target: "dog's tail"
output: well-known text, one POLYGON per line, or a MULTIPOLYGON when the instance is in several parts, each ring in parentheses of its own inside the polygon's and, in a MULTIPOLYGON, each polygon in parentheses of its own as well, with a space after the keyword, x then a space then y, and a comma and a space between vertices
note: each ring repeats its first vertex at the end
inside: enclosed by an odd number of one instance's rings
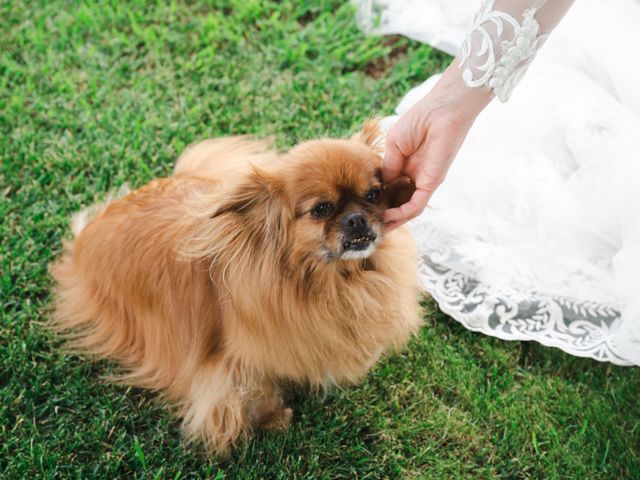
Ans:
POLYGON ((264 164, 274 159, 278 156, 274 146, 273 138, 261 139, 256 139, 249 136, 233 136, 206 140, 189 146, 178 159, 174 171, 174 175, 185 173, 210 178, 225 179, 236 173, 246 172, 248 164, 255 165, 264 164))

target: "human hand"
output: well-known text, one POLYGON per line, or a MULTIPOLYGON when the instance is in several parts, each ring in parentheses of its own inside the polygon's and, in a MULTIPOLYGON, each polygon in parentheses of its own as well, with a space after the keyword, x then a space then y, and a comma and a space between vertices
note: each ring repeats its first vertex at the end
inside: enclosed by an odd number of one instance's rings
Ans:
POLYGON ((386 152, 382 168, 383 181, 387 184, 402 175, 408 176, 415 185, 416 189, 409 201, 398 207, 389 209, 384 213, 385 229, 389 231, 416 217, 424 211, 433 193, 445 178, 447 172, 475 119, 491 100, 493 96, 490 90, 482 88, 470 88, 465 85, 455 61, 446 71, 431 91, 409 110, 403 114, 387 135, 386 144, 386 152))

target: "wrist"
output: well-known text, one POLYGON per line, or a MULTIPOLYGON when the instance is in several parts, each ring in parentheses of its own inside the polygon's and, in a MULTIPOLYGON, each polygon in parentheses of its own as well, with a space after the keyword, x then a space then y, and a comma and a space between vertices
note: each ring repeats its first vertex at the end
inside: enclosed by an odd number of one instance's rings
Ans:
POLYGON ((451 108, 459 110, 459 113, 475 118, 495 97, 494 91, 486 87, 470 87, 463 80, 459 66, 459 59, 456 58, 448 68, 444 72, 440 81, 443 94, 452 97, 451 108))
POLYGON ((495 97, 492 91, 487 88, 468 87, 461 76, 457 61, 457 59, 443 72, 442 76, 434 86, 432 90, 413 107, 414 112, 418 117, 446 119, 454 125, 464 128, 469 128, 476 118, 495 97))

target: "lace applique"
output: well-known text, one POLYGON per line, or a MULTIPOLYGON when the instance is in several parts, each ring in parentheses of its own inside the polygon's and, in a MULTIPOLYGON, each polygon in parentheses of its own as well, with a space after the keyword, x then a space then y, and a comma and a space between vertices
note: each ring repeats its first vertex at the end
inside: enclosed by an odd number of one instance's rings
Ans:
POLYGON ((411 227, 420 244, 421 257, 419 267, 422 286, 438 304, 442 311, 464 325, 467 329, 506 340, 536 341, 544 345, 558 348, 572 355, 626 366, 639 364, 637 359, 629 358, 617 344, 615 333, 621 319, 620 311, 610 305, 593 301, 587 301, 513 289, 499 288, 480 281, 454 267, 464 262, 457 250, 453 239, 423 223, 412 223, 411 227))
POLYGON ((473 29, 460 47, 460 66, 463 70, 462 77, 466 84, 471 87, 488 86, 502 102, 507 102, 514 87, 518 84, 538 50, 548 37, 549 33, 539 34, 540 25, 534 16, 547 0, 537 1, 521 15, 523 19, 521 23, 508 13, 494 9, 495 0, 486 0, 475 19, 473 29))

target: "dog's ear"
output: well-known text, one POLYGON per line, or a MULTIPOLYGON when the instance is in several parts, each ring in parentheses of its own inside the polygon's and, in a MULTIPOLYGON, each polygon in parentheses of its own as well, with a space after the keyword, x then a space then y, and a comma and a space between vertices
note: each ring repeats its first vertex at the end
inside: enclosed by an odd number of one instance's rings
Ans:
POLYGON ((221 202, 213 212, 210 218, 215 218, 227 214, 249 215, 252 212, 263 212, 272 207, 279 201, 283 190, 281 183, 267 173, 254 167, 246 178, 241 180, 227 192, 221 202))
POLYGON ((357 140, 375 149, 378 153, 382 153, 382 140, 383 136, 378 119, 372 118, 366 120, 361 131, 354 134, 351 138, 351 140, 357 140))
POLYGON ((400 206, 409 201, 416 189, 415 185, 407 176, 401 176, 389 184, 385 185, 384 190, 385 190, 384 199, 388 208, 395 208, 400 206))
POLYGON ((211 221, 203 222, 191 238, 187 239, 180 249, 180 255, 186 259, 201 259, 218 255, 229 249, 230 244, 243 245, 243 239, 250 240, 264 249, 275 244, 280 245, 286 232, 286 223, 290 217, 290 211, 286 208, 284 182, 278 181, 278 176, 253 167, 247 176, 230 180, 230 184, 224 186, 222 192, 207 193, 202 196, 193 196, 197 205, 194 210, 195 214, 203 213, 211 221))

